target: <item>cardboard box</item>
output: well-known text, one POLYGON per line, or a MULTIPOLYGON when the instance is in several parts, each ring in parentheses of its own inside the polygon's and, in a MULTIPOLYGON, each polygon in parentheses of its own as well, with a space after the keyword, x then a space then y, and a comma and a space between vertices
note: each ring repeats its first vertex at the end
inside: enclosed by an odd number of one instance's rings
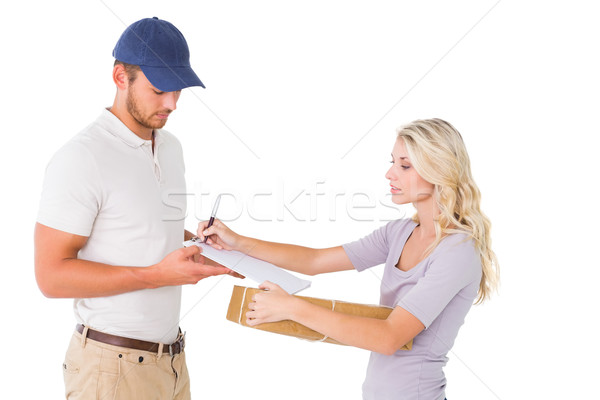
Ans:
MULTIPOLYGON (((388 307, 352 303, 334 300, 329 300, 300 296, 296 296, 309 302, 341 313, 365 317, 381 319, 386 319, 393 309, 388 307)), ((336 344, 344 344, 325 336, 309 328, 294 321, 288 320, 276 322, 260 324, 251 328, 299 338, 312 341, 318 341, 336 344)), ((254 294, 261 291, 260 289, 238 286, 234 286, 226 318, 230 321, 249 327, 246 323, 246 314, 248 310, 248 305, 252 300, 254 294)), ((412 349, 412 340, 401 349, 402 350, 408 350, 412 349)))

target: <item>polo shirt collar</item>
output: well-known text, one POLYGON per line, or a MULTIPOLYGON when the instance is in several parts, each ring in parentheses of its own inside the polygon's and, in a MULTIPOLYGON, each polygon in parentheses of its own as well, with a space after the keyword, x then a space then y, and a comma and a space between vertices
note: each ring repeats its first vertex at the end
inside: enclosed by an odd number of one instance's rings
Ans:
MULTIPOLYGON (((106 108, 98 118, 97 123, 109 132, 109 133, 118 138, 128 145, 134 148, 142 146, 147 141, 141 138, 133 132, 118 118, 106 108)), ((154 130, 155 147, 157 147, 159 143, 162 143, 162 138, 160 134, 160 130, 154 130)))

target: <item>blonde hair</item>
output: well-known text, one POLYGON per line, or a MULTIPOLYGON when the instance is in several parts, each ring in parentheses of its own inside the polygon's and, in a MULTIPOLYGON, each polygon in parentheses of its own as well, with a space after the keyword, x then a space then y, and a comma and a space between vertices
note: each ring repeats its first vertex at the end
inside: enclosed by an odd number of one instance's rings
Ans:
MULTIPOLYGON (((433 196, 441 214, 435 219, 436 239, 429 248, 428 253, 446 236, 453 233, 466 233, 474 240, 476 248, 479 252, 482 266, 482 274, 476 303, 480 303, 489 298, 492 292, 496 290, 499 282, 499 271, 497 259, 491 248, 490 221, 480 210, 481 194, 472 177, 469 157, 461 135, 451 124, 440 119, 415 120, 398 129, 398 138, 404 141, 411 162, 417 172, 422 178, 435 186, 433 196)), ((418 223, 418 215, 414 214, 413 220, 418 223)))

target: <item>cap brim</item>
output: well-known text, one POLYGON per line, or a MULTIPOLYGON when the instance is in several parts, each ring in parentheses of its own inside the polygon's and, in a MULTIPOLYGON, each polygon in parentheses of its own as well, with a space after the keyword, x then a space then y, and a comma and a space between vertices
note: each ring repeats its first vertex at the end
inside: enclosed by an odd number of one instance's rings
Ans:
POLYGON ((143 73, 153 86, 162 91, 167 92, 177 91, 192 86, 200 86, 204 88, 206 87, 204 85, 195 73, 190 67, 162 67, 140 66, 143 73))

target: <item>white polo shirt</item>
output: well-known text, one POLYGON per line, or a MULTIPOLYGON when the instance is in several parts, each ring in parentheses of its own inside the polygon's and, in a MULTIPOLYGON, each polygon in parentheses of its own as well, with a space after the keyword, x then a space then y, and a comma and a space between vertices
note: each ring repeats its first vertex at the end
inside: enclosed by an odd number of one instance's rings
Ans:
MULTIPOLYGON (((112 265, 146 267, 159 262, 170 252, 180 247, 184 237, 184 220, 186 212, 186 192, 182 149, 178 140, 166 130, 155 130, 154 154, 151 141, 143 140, 131 131, 110 111, 104 109, 99 118, 71 140, 57 152, 47 166, 37 222, 52 228, 78 235, 89 237, 85 246, 79 251, 78 258, 112 265)), ((181 298, 181 286, 172 286, 131 292, 107 297, 74 299, 74 310, 77 321, 93 329, 116 335, 156 342, 170 343, 175 340, 178 332, 181 298)))

